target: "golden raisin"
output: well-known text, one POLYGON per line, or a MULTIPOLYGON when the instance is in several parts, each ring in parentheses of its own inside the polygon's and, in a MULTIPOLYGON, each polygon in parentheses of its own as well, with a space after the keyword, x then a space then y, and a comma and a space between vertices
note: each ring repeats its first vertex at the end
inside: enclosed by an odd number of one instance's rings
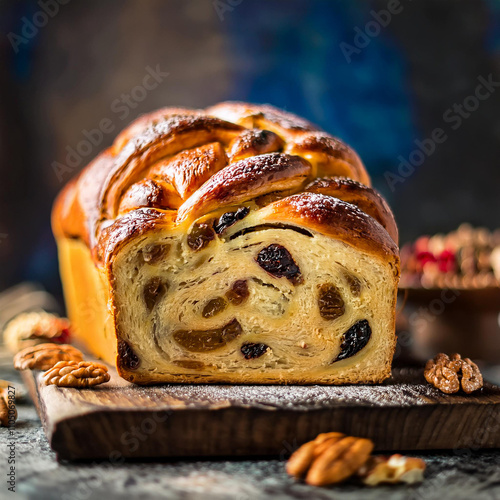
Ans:
POLYGON ((348 284, 350 288, 350 290, 353 296, 358 297, 360 297, 359 296, 361 292, 361 283, 359 279, 355 276, 351 274, 346 272, 344 275, 348 284))
POLYGON ((334 320, 342 316, 345 311, 345 305, 338 289, 332 284, 327 283, 320 286, 319 293, 318 304, 321 317, 328 320, 334 320))
POLYGON ((144 262, 150 264, 154 264, 160 261, 167 256, 170 250, 171 244, 159 244, 157 245, 148 245, 142 249, 142 254, 144 262))
POLYGON ((243 303, 247 299, 249 295, 249 291, 248 284, 246 280, 237 280, 232 284, 231 289, 226 292, 226 297, 231 304, 235 305, 239 305, 243 303))
POLYGON ((203 352, 215 350, 223 347, 229 342, 238 337, 242 332, 242 327, 236 319, 233 320, 221 328, 206 330, 179 330, 173 333, 173 337, 176 342, 187 350, 193 352, 203 352))
POLYGON ((195 251, 198 251, 206 247, 215 237, 215 233, 210 224, 206 223, 199 223, 194 225, 192 229, 187 238, 187 243, 190 248, 195 251))
POLYGON ((151 312, 155 306, 158 302, 165 294, 167 290, 167 284, 162 282, 161 278, 157 277, 153 277, 147 284, 145 288, 143 293, 144 299, 147 309, 151 312))
POLYGON ((217 297, 210 300, 205 306, 202 312, 202 316, 205 318, 210 318, 218 314, 227 308, 227 304, 226 300, 222 297, 217 297))

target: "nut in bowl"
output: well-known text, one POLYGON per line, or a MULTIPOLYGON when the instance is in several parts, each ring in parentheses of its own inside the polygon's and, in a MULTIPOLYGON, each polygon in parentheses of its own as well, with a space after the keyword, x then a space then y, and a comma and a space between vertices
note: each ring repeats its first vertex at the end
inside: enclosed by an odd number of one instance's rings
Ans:
POLYGON ((463 223, 458 229, 449 233, 430 236, 422 236, 401 248, 401 272, 400 291, 404 293, 405 301, 404 309, 398 314, 398 323, 406 323, 412 338, 411 345, 407 346, 407 354, 420 361, 426 360, 438 352, 467 352, 471 358, 495 364, 500 362, 500 326, 498 320, 500 308, 500 230, 490 231, 485 228, 476 228, 463 223))

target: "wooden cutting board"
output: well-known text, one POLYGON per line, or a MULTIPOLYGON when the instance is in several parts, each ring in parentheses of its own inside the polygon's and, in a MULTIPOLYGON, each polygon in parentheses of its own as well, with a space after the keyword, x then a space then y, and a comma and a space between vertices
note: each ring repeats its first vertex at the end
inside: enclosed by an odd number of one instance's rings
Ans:
POLYGON ((35 402, 48 438, 59 459, 109 459, 138 458, 273 455, 285 458, 299 445, 313 438, 320 432, 339 431, 372 439, 378 451, 418 450, 472 448, 500 448, 500 388, 487 384, 478 395, 445 395, 427 384, 419 369, 395 369, 393 378, 380 386, 278 386, 170 385, 144 387, 136 386, 121 379, 112 368, 110 382, 92 389, 59 388, 40 384, 41 372, 23 371, 23 377, 35 402))

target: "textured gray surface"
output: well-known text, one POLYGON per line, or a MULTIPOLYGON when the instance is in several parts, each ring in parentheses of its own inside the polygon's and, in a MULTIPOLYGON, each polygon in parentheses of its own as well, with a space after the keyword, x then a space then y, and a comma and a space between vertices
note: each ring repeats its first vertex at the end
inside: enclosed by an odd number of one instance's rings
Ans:
MULTIPOLYGON (((4 480, 0 486, 0 498, 15 498, 45 500, 76 500, 99 499, 113 500, 120 498, 147 499, 165 498, 180 499, 283 499, 287 498, 348 499, 362 498, 369 500, 381 498, 385 500, 414 499, 500 499, 500 451, 461 450, 456 452, 420 455, 429 463, 425 482, 416 487, 398 486, 369 489, 350 484, 329 488, 313 488, 294 481, 287 476, 284 470, 284 461, 294 443, 285 444, 282 460, 240 460, 161 462, 145 462, 113 464, 109 462, 72 464, 58 463, 46 440, 35 410, 30 401, 18 404, 19 417, 15 430, 16 456, 16 496, 10 493, 4 480)), ((2 479, 7 469, 7 430, 0 429, 0 460, 2 479)), ((0 378, 20 381, 19 375, 12 370, 8 356, 0 360, 0 378)))

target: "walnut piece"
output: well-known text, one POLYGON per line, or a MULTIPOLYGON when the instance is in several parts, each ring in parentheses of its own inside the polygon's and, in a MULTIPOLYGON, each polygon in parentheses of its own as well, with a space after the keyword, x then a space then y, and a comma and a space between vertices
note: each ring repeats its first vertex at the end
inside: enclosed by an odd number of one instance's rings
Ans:
POLYGON ((45 385, 55 385, 61 387, 73 387, 84 388, 98 385, 109 381, 110 377, 106 366, 96 362, 76 361, 60 361, 43 375, 43 381, 45 385))
POLYGON ((48 342, 55 342, 64 343, 68 342, 70 334, 70 325, 69 320, 44 312, 27 312, 19 315, 9 322, 4 332, 4 342, 10 351, 14 354, 26 347, 40 344, 48 342))
POLYGON ((14 357, 14 367, 18 370, 24 370, 28 369, 35 370, 47 370, 53 367, 58 361, 83 361, 83 355, 79 350, 72 346, 67 344, 44 343, 36 346, 28 347, 17 353, 14 357))
POLYGON ((305 477, 305 482, 311 485, 320 486, 339 483, 347 479, 357 472, 367 461, 373 448, 373 441, 366 439, 346 436, 341 433, 332 432, 319 435, 316 439, 301 446, 290 458, 287 464, 287 472, 291 475, 297 477, 305 477))
POLYGON ((477 365, 468 358, 462 359, 459 353, 454 354, 449 357, 446 354, 440 353, 435 358, 428 361, 425 368, 424 375, 426 380, 431 384, 446 394, 452 394, 458 392, 461 388, 468 394, 480 389, 483 385, 483 378, 477 365))
POLYGON ((0 388, 8 392, 10 391, 11 394, 15 394, 15 398, 16 402, 21 401, 27 398, 27 392, 23 384, 18 382, 14 382, 7 380, 0 379, 0 388))
POLYGON ((15 405, 14 396, 9 397, 9 389, 0 388, 0 426, 9 427, 10 422, 8 421, 14 422, 17 418, 17 411, 15 405), (9 404, 10 406, 10 411, 11 415, 9 420, 9 404))
POLYGON ((362 479, 363 483, 369 486, 374 486, 385 483, 389 484, 404 483, 411 484, 423 481, 423 476, 426 466, 425 462, 421 459, 410 457, 406 457, 399 454, 395 454, 389 457, 380 456, 370 457, 366 464, 358 471, 357 475, 362 479))
POLYGON ((483 387, 483 378, 481 373, 477 365, 468 358, 464 358, 462 361, 462 374, 461 385, 463 390, 468 394, 469 394, 483 387))

